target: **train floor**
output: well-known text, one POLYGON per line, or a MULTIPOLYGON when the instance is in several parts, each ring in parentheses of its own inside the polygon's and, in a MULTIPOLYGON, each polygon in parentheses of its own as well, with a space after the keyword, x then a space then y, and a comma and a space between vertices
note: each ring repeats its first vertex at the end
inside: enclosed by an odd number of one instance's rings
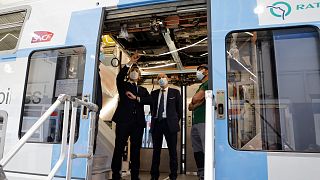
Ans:
MULTIPOLYGON (((198 177, 195 175, 186 175, 178 174, 178 176, 177 180, 198 180, 198 177)), ((151 178, 149 172, 140 172, 140 179, 143 180, 150 180, 151 178)), ((162 173, 160 176, 159 180, 169 180, 168 173, 162 173)), ((123 180, 131 180, 130 175, 122 177, 123 180)))

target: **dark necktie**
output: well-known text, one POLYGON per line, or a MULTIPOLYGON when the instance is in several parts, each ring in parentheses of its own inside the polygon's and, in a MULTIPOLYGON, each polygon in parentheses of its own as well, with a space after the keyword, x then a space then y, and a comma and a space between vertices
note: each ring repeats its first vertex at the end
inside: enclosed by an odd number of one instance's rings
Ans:
POLYGON ((134 88, 134 94, 138 95, 137 94, 138 92, 138 88, 136 84, 136 83, 133 82, 132 84, 134 88))
MULTIPOLYGON (((138 88, 135 82, 134 82, 130 84, 134 85, 133 86, 134 91, 132 93, 136 95, 138 94, 138 88)), ((136 103, 136 101, 132 101, 133 103, 133 114, 136 114, 137 113, 137 109, 135 108, 137 108, 136 103)))
POLYGON ((165 90, 161 90, 162 93, 161 94, 159 105, 158 112, 157 117, 158 115, 158 120, 160 120, 164 117, 162 117, 164 110, 164 94, 165 90))

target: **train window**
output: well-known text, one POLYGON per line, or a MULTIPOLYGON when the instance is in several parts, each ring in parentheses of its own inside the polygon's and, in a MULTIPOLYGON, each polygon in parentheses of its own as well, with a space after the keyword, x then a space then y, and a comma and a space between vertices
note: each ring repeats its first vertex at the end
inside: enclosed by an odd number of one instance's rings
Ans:
POLYGON ((22 10, 18 11, 11 11, 8 13, 0 13, 0 52, 4 51, 13 50, 16 48, 20 35, 20 34, 22 27, 27 15, 27 11, 25 10, 22 10))
MULTIPOLYGON (((49 50, 35 52, 30 56, 29 67, 27 78, 27 85, 24 99, 23 110, 23 115, 20 128, 20 137, 24 135, 31 127, 46 111, 56 100, 59 94, 67 94, 81 99, 82 95, 85 61, 85 47, 75 47, 72 48, 49 50)), ((62 134, 62 125, 64 105, 60 105, 51 115, 48 119, 36 132, 28 142, 60 143, 62 134)), ((80 111, 80 107, 77 113, 76 138, 77 140, 79 127, 80 111)))
POLYGON ((5 137, 6 133, 6 127, 7 123, 8 115, 6 111, 0 110, 0 158, 4 157, 3 156, 4 146, 5 137))
POLYGON ((235 148, 241 150, 259 150, 282 151, 307 152, 320 152, 320 69, 319 36, 318 29, 310 26, 281 29, 252 31, 231 33, 227 36, 226 41, 228 100, 229 140, 230 144, 235 148))

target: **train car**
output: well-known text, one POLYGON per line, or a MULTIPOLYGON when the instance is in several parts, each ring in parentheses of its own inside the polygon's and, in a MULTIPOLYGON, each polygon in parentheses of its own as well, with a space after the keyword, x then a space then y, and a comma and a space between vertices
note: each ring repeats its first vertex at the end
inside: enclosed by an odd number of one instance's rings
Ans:
MULTIPOLYGON (((115 125, 111 120, 118 101, 118 96, 115 80, 120 68, 127 63, 132 52, 139 52, 141 57, 138 63, 142 72, 142 79, 140 83, 150 91, 158 87, 155 80, 158 73, 165 72, 170 78, 170 87, 179 89, 182 96, 184 109, 178 146, 180 179, 197 179, 190 137, 192 122, 192 112, 187 110, 188 103, 200 84, 195 78, 196 67, 202 64, 209 64, 209 89, 206 93, 206 146, 205 179, 253 179, 318 179, 317 166, 320 162, 319 155, 320 150, 319 101, 320 97, 319 74, 319 3, 310 0, 300 1, 253 0, 246 2, 239 0, 209 1, 203 0, 134 0, 90 1, 84 0, 80 2, 66 1, 31 0, 21 1, 0 1, 0 154, 3 158, 0 163, 6 159, 13 148, 27 136, 31 128, 62 94, 98 105, 99 109, 97 117, 89 112, 85 106, 67 108, 62 105, 58 106, 13 157, 3 165, 4 172, 9 180, 47 179, 59 161, 64 144, 64 138, 74 136, 73 155, 71 165, 67 157, 54 175, 53 179, 109 179, 115 135, 114 130, 115 125), (64 118, 71 109, 75 109, 74 131, 64 132, 64 118)), ((149 174, 152 155, 152 145, 147 126, 145 130, 141 152, 141 179, 151 179, 149 174)), ((130 151, 126 148, 122 166, 124 179, 129 178, 130 151)), ((162 158, 160 169, 162 173, 161 178, 166 179, 168 172, 168 158, 162 158)), ((150 108, 145 106, 146 124, 150 124, 150 108)), ((164 141, 162 157, 169 155, 164 141)))

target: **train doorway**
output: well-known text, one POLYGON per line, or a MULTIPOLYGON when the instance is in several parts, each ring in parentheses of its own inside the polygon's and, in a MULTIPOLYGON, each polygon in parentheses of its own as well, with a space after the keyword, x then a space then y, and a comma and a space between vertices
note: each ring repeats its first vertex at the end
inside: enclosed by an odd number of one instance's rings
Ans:
MULTIPOLYGON (((197 80, 195 75, 197 67, 202 64, 208 64, 208 39, 207 6, 206 1, 190 1, 170 3, 171 8, 167 8, 169 4, 161 4, 125 9, 107 9, 104 14, 104 21, 102 27, 100 52, 99 59, 100 59, 99 72, 101 80, 102 98, 102 108, 100 114, 99 129, 97 141, 97 153, 99 153, 98 147, 107 142, 101 140, 111 136, 108 142, 111 145, 109 149, 111 153, 114 145, 112 140, 115 136, 114 130, 116 126, 111 120, 117 106, 118 98, 118 94, 116 84, 116 77, 121 67, 125 65, 129 60, 130 54, 137 52, 142 56, 137 63, 142 73, 142 78, 140 85, 148 89, 149 92, 159 88, 156 79, 157 75, 162 72, 167 74, 170 80, 169 83, 171 87, 179 90, 183 99, 183 118, 180 123, 181 129, 178 135, 178 142, 177 146, 179 167, 178 173, 187 175, 196 179, 197 168, 193 155, 192 145, 190 135, 192 124, 192 112, 188 110, 188 105, 199 86, 201 82, 197 80), (100 129, 106 129, 105 133, 100 129)), ((146 106, 145 111, 147 127, 144 132, 141 154, 141 161, 140 170, 148 175, 150 170, 153 150, 152 143, 149 133, 150 108, 146 106)), ((164 141, 162 146, 160 172, 166 174, 170 171, 169 166, 169 154, 167 150, 166 142, 164 141)), ((122 168, 124 177, 128 171, 129 172, 130 152, 127 147, 123 159, 122 168)), ((109 157, 107 163, 111 168, 111 158, 109 157)))

